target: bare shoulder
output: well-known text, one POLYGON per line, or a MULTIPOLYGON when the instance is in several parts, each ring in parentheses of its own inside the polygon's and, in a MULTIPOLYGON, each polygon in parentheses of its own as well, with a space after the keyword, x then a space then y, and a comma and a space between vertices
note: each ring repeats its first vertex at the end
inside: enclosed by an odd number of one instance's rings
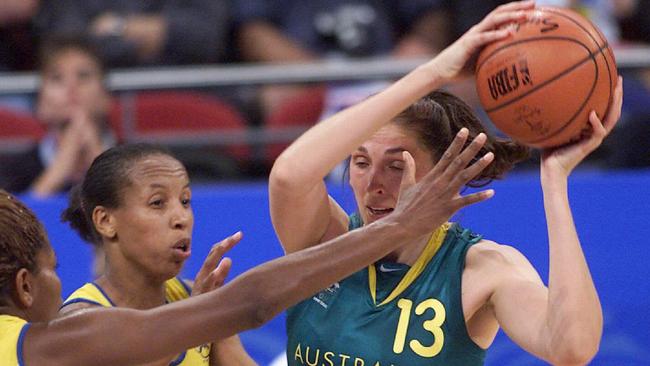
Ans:
POLYGON ((483 264, 506 265, 516 263, 517 261, 526 258, 517 249, 509 245, 500 244, 490 240, 483 239, 469 248, 467 255, 467 259, 468 264, 483 264))
POLYGON ((519 275, 533 279, 539 279, 539 276, 526 257, 518 250, 513 246, 501 244, 488 240, 482 240, 470 248, 467 253, 466 260, 466 268, 470 268, 488 274, 502 274, 509 277, 519 275))
POLYGON ((59 310, 57 318, 61 318, 87 309, 93 309, 101 306, 86 302, 78 302, 76 303, 72 303, 64 306, 59 310))

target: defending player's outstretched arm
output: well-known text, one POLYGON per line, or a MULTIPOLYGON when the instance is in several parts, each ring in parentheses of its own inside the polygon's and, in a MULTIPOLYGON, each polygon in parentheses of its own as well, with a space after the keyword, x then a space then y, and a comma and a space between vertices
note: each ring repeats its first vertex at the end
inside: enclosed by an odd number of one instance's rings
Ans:
POLYGON ((204 342, 227 337, 244 330, 258 327, 288 307, 379 259, 397 248, 404 238, 416 238, 445 222, 460 208, 488 199, 494 193, 490 190, 460 197, 459 190, 471 179, 489 165, 494 156, 490 153, 467 167, 485 143, 485 138, 477 138, 463 150, 469 132, 463 128, 450 146, 446 155, 419 183, 415 184, 415 164, 408 152, 403 153, 406 165, 399 202, 393 213, 384 219, 350 232, 321 245, 274 260, 248 271, 219 289, 185 300, 146 311, 121 308, 97 309, 84 311, 44 324, 33 324, 27 333, 23 347, 25 365, 77 365, 82 364, 105 365, 122 365, 139 364, 181 351, 204 342))

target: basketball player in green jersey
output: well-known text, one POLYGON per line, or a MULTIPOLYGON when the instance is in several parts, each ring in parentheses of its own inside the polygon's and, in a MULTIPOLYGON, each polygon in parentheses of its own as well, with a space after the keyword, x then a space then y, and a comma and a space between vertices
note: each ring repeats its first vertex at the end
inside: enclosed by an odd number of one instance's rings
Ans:
MULTIPOLYGON (((288 311, 287 326, 288 339, 287 356, 289 365, 366 366, 482 365, 485 353, 500 327, 520 346, 534 355, 554 364, 585 364, 597 353, 602 332, 602 310, 574 225, 568 199, 567 180, 573 169, 598 146, 615 125, 620 115, 622 100, 622 82, 619 78, 609 111, 603 122, 592 112, 590 119, 591 132, 576 143, 542 152, 540 173, 549 237, 550 264, 547 288, 527 259, 513 247, 497 244, 452 223, 431 227, 429 233, 413 240, 404 238, 400 248, 367 268, 327 287, 288 311)), ((435 90, 454 78, 478 49, 492 40, 507 36, 508 27, 500 27, 525 16, 520 12, 534 7, 533 2, 514 2, 497 8, 449 47, 380 93, 317 124, 300 137, 276 160, 270 175, 270 209, 275 230, 287 254, 300 251, 391 216, 401 195, 399 182, 404 179, 417 181, 441 164, 464 165, 445 153, 445 147, 457 132, 466 133, 485 143, 482 153, 494 157, 493 163, 467 185, 480 186, 500 177, 527 154, 526 149, 511 142, 489 136, 466 104, 451 94, 435 90), (323 178, 345 157, 349 157, 349 178, 357 203, 358 214, 349 217, 327 193, 323 178)))
MULTIPOLYGON (((0 189, 0 362, 3 366, 60 365, 136 365, 155 360, 168 359, 200 344, 225 338, 244 330, 259 326, 284 309, 333 282, 342 279, 394 250, 400 245, 399 238, 416 238, 427 232, 431 226, 440 226, 459 209, 492 197, 492 190, 460 196, 460 188, 490 164, 490 156, 481 158, 466 168, 483 146, 483 141, 477 139, 463 149, 468 136, 461 133, 449 147, 449 154, 463 161, 461 165, 447 166, 443 163, 418 183, 405 180, 402 185, 403 193, 393 215, 314 248, 280 258, 252 269, 220 288, 230 266, 229 260, 220 261, 221 255, 241 239, 240 232, 213 247, 195 281, 203 294, 149 310, 138 310, 121 307, 100 306, 92 310, 80 311, 53 321, 61 303, 61 285, 55 271, 56 257, 42 225, 30 210, 14 197, 0 189), (335 253, 347 252, 346 258, 336 258, 335 253), (440 194, 440 187, 445 187, 445 194, 440 194)), ((102 165, 107 176, 116 177, 117 172, 124 181, 111 187, 97 187, 128 197, 135 177, 143 178, 137 184, 152 183, 158 189, 164 190, 186 180, 186 174, 179 162, 159 150, 141 145, 129 148, 136 158, 129 166, 102 165), (152 164, 162 171, 162 177, 150 181, 138 175, 139 170, 152 171, 152 164)), ((132 208, 154 222, 159 215, 168 218, 174 232, 183 232, 184 225, 177 225, 179 218, 190 215, 191 207, 184 196, 176 194, 167 197, 163 206, 132 208)), ((103 214, 109 215, 107 222, 117 226, 123 219, 115 211, 127 205, 122 198, 112 204, 93 211, 92 221, 104 235, 107 231, 103 214)), ((111 299, 100 292, 98 287, 87 287, 80 299, 98 299, 99 305, 111 299)), ((181 284, 175 282, 168 286, 172 300, 181 284)), ((146 206, 150 200, 136 201, 146 206)), ((132 224, 142 229, 143 222, 132 224)), ((172 256, 178 256, 172 246, 172 256)))

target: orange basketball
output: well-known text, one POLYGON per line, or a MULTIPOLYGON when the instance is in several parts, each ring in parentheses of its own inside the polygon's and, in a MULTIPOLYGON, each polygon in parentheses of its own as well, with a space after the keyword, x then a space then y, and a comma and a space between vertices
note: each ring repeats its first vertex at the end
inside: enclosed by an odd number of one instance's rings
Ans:
POLYGON ((486 47, 479 55, 476 71, 476 86, 481 103, 492 121, 501 131, 520 143, 539 148, 562 145, 580 136, 583 129, 589 128, 588 115, 594 109, 600 118, 604 118, 612 98, 617 76, 617 71, 613 53, 607 41, 599 30, 589 21, 577 13, 567 9, 546 7, 532 10, 532 15, 527 21, 515 26, 515 33, 509 37, 486 47))

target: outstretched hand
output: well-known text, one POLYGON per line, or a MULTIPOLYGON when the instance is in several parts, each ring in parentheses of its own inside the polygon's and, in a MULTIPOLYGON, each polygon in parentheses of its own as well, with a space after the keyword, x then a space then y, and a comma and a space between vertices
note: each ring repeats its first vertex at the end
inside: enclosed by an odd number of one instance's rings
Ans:
POLYGON ((590 112, 589 119, 590 129, 581 136, 580 139, 572 143, 560 147, 547 149, 542 152, 541 168, 543 173, 557 173, 568 176, 578 164, 582 161, 592 152, 601 145, 602 141, 608 136, 618 122, 621 114, 623 94, 623 81, 619 75, 614 92, 613 99, 605 118, 602 122, 594 111, 590 112))
POLYGON ((481 133, 465 148, 463 148, 468 138, 469 131, 464 127, 458 133, 444 154, 429 173, 416 183, 415 178, 415 163, 409 152, 404 152, 405 168, 401 181, 399 198, 393 213, 386 217, 396 220, 413 232, 424 234, 448 221, 454 213, 462 208, 488 199, 495 194, 491 189, 463 196, 460 195, 461 189, 474 178, 494 160, 494 154, 489 152, 468 167, 468 165, 480 151, 487 139, 486 135, 481 133))
POLYGON ((526 11, 535 8, 535 3, 531 0, 508 3, 500 6, 491 12, 480 22, 471 28, 456 41, 445 49, 436 57, 431 62, 437 76, 444 80, 448 80, 457 76, 465 66, 469 59, 481 48, 489 43, 500 40, 510 35, 512 31, 512 27, 503 27, 503 25, 520 21, 526 18, 526 11))
POLYGON ((228 274, 232 264, 231 259, 226 257, 222 259, 223 255, 242 239, 242 232, 240 231, 231 236, 214 245, 213 245, 201 268, 196 276, 192 290, 192 296, 208 292, 220 287, 224 282, 228 274))

